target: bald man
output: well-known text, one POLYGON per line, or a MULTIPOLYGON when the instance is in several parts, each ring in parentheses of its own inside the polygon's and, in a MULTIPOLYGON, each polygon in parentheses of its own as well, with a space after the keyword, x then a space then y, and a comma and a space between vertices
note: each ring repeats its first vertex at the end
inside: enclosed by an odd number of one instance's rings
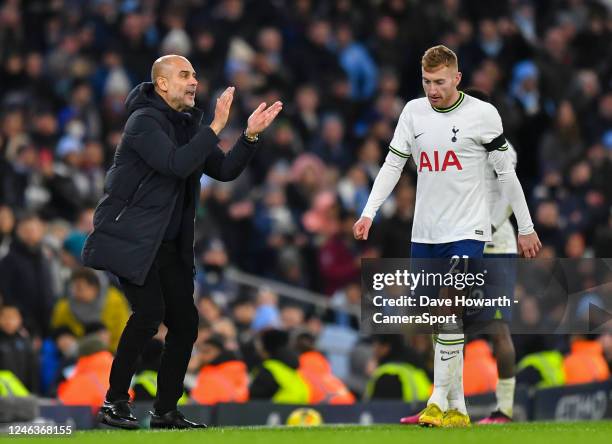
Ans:
POLYGON ((230 86, 217 98, 213 121, 208 125, 202 125, 202 112, 194 107, 197 84, 196 73, 188 60, 182 56, 171 55, 158 58, 151 67, 152 81, 140 84, 130 93, 126 101, 128 119, 112 165, 106 177, 105 194, 97 206, 94 217, 94 230, 88 237, 82 253, 84 265, 111 272, 117 276, 133 311, 121 337, 112 367, 106 399, 98 415, 100 423, 131 430, 138 428, 138 422, 130 408, 128 391, 139 355, 162 322, 169 327, 157 379, 157 395, 151 415, 150 428, 198 428, 206 426, 187 420, 177 409, 177 403, 183 392, 183 381, 197 332, 198 314, 193 301, 194 256, 193 251, 195 211, 199 196, 201 174, 205 174, 219 181, 230 181, 238 177, 256 151, 260 133, 268 127, 282 109, 282 103, 277 102, 269 106, 262 102, 248 118, 246 129, 230 151, 226 153, 218 147, 218 135, 226 125, 235 89, 230 86))

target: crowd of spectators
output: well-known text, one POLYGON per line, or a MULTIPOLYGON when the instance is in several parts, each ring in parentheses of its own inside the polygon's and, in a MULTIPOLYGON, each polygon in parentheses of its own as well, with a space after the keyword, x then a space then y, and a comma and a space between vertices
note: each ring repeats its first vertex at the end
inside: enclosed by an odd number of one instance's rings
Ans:
MULTIPOLYGON (((426 48, 441 43, 457 51, 464 86, 474 86, 489 94, 503 119, 505 134, 518 151, 518 170, 543 247, 541 257, 612 257, 612 6, 609 1, 569 0, 367 0, 192 0, 170 1, 148 0, 5 0, 0 7, 0 290, 4 307, 0 313, 0 339, 4 350, 20 349, 21 359, 0 352, 0 368, 13 365, 30 390, 50 395, 78 353, 77 337, 99 333, 111 351, 130 309, 111 277, 80 268, 80 250, 93 222, 93 208, 102 196, 105 171, 110 165, 126 118, 124 100, 134 86, 150 79, 150 68, 156 57, 173 52, 190 58, 199 80, 195 101, 209 121, 217 95, 229 84, 237 88, 230 118, 220 144, 228 148, 239 135, 248 112, 262 101, 283 100, 284 112, 264 135, 262 145, 248 169, 233 183, 219 183, 203 176, 196 226, 196 302, 202 317, 200 342, 214 334, 223 336, 227 349, 243 351, 246 363, 253 334, 266 328, 309 328, 328 346, 335 373, 362 388, 369 357, 357 332, 357 319, 341 309, 360 306, 360 258, 408 256, 417 176, 409 164, 392 196, 383 207, 367 243, 354 241, 351 228, 366 202, 404 103, 421 95, 420 58, 426 48), (248 290, 227 279, 227 266, 327 295, 338 310, 320 313, 308 306, 283 302, 269 289, 248 290), (43 367, 42 378, 31 373, 43 367)), ((612 362, 612 339, 603 342, 612 362)))

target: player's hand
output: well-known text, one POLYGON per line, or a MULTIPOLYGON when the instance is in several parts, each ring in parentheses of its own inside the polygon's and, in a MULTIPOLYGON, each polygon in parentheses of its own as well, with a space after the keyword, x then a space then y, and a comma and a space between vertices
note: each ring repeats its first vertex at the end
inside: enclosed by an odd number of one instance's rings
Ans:
POLYGON ((249 137, 257 135, 266 129, 271 124, 282 109, 283 105, 281 101, 278 101, 266 108, 266 103, 262 102, 253 112, 248 119, 246 134, 249 137))
POLYGON ((518 235, 518 249, 520 254, 527 258, 534 258, 542 247, 541 243, 536 232, 535 231, 531 233, 526 235, 518 235))
POLYGON ((233 96, 235 89, 234 87, 228 87, 220 96, 217 100, 214 115, 213 121, 210 126, 213 131, 218 135, 225 126, 228 119, 231 106, 233 100, 233 96))
POLYGON ((353 225, 353 232, 355 239, 360 240, 367 240, 370 229, 372 225, 372 219, 366 217, 362 217, 353 225))

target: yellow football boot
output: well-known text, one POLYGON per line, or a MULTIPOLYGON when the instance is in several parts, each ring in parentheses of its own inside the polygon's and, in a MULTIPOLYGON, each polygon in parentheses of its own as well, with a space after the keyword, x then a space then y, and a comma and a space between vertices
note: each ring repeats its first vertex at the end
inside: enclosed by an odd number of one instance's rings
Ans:
POLYGON ((419 425, 429 427, 441 427, 444 414, 438 405, 434 403, 428 405, 422 412, 419 417, 418 422, 419 425))
POLYGON ((455 428, 460 427, 469 427, 471 424, 469 415, 462 413, 456 409, 449 409, 444 415, 441 423, 442 427, 451 427, 455 428))

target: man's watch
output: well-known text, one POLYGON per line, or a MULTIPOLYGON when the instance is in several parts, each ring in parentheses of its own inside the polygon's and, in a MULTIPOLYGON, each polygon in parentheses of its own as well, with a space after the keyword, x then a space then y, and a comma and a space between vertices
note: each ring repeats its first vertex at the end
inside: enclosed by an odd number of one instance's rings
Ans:
POLYGON ((246 128, 243 134, 246 140, 250 143, 255 143, 259 141, 259 135, 257 134, 253 136, 249 136, 247 133, 247 132, 246 128))

